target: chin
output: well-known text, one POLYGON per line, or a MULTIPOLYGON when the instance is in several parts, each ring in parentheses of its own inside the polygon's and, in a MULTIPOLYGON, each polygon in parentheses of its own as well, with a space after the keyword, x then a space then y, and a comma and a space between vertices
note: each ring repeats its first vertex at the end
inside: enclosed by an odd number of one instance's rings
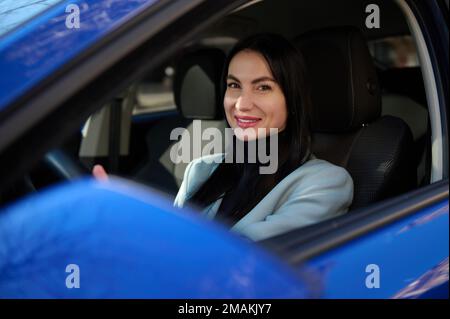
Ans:
POLYGON ((236 137, 238 139, 242 141, 251 141, 263 137, 267 136, 264 134, 260 136, 258 134, 258 128, 248 128, 244 129, 239 127, 235 127, 234 130, 234 134, 236 137))

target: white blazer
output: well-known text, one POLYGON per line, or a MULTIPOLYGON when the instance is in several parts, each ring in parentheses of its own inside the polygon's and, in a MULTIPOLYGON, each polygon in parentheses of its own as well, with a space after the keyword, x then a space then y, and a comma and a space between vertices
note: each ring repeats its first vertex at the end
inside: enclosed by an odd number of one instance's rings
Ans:
MULTIPOLYGON (((313 157, 292 172, 281 181, 249 212, 232 227, 230 230, 253 240, 260 240, 287 232, 294 229, 312 224, 346 213, 353 199, 353 181, 348 172, 343 168, 313 157)), ((218 166, 224 155, 224 153, 201 157, 190 162, 185 171, 183 181, 174 202, 174 206, 182 207, 209 177, 218 166)), ((204 209, 203 214, 210 219, 214 218, 221 203, 221 198, 204 209)))

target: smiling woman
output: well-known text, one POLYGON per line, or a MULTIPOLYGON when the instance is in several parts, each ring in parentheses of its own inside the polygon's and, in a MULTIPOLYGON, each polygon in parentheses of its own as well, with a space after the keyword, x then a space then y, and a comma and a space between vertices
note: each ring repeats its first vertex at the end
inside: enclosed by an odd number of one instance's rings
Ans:
POLYGON ((228 124, 234 131, 234 140, 224 154, 216 154, 202 157, 191 162, 186 169, 183 182, 175 200, 175 206, 182 207, 188 201, 204 208, 203 213, 208 217, 221 219, 230 225, 232 231, 254 240, 260 240, 345 213, 352 202, 353 192, 353 182, 346 170, 323 160, 318 159, 311 153, 310 125, 309 121, 311 105, 305 67, 301 53, 282 36, 273 34, 258 34, 242 40, 236 44, 229 54, 222 77, 224 110, 228 124), (277 131, 278 145, 274 148, 269 146, 269 153, 275 153, 278 159, 278 168, 273 174, 261 174, 260 167, 264 166, 249 151, 259 152, 260 145, 266 146, 273 135, 266 132, 273 129, 277 131), (239 155, 243 156, 243 161, 238 160, 239 155), (238 150, 245 150, 243 154, 239 154, 238 150), (229 157, 235 159, 230 164, 229 157))

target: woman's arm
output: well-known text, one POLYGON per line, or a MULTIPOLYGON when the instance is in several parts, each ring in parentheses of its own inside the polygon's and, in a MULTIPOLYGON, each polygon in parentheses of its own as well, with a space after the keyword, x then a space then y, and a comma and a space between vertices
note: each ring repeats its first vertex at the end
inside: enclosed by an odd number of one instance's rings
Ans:
POLYGON ((186 168, 184 174, 182 183, 179 189, 173 204, 176 207, 183 207, 187 199, 189 189, 190 175, 191 168, 194 164, 195 160, 189 163, 186 168))
POLYGON ((199 158, 194 159, 188 164, 184 173, 183 180, 174 202, 174 206, 179 207, 183 207, 184 203, 190 198, 209 177, 217 166, 219 165, 223 157, 223 154, 220 153, 216 154, 206 155, 199 158))

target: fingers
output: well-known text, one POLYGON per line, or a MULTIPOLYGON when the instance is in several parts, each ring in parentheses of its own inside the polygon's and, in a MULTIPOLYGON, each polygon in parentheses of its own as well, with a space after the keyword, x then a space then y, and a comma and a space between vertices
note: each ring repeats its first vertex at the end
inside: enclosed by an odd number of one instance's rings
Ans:
POLYGON ((108 180, 108 175, 102 165, 95 165, 93 168, 92 173, 94 177, 98 180, 108 180))

